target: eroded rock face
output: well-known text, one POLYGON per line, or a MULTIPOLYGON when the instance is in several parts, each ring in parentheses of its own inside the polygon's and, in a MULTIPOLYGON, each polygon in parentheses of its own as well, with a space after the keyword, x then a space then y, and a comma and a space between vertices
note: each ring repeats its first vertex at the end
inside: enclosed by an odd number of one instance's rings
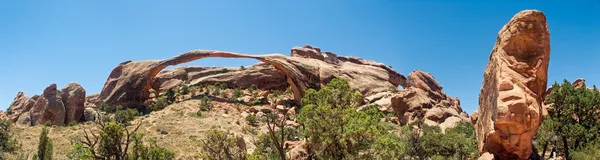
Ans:
POLYGON ((68 85, 64 87, 61 91, 62 100, 65 106, 65 116, 66 118, 64 122, 67 123, 74 121, 81 121, 85 107, 86 93, 85 89, 80 85, 76 83, 69 83, 68 85))
POLYGON ((545 16, 541 11, 527 10, 518 13, 502 28, 498 34, 497 40, 484 73, 483 85, 480 93, 478 115, 475 125, 479 147, 479 153, 489 152, 502 159, 528 159, 532 152, 532 141, 542 121, 542 104, 545 97, 547 82, 547 72, 550 53, 549 34, 545 16))
POLYGON ((60 92, 56 89, 56 84, 52 84, 44 90, 43 95, 39 97, 30 111, 32 121, 34 124, 41 124, 46 121, 50 121, 56 125, 60 125, 64 124, 65 118, 65 106, 62 99, 60 92))
POLYGON ((8 109, 12 112, 8 116, 10 120, 19 124, 35 125, 50 121, 54 124, 61 125, 67 122, 83 120, 83 115, 85 103, 86 103, 85 90, 82 86, 76 83, 70 83, 61 90, 57 90, 56 84, 51 85, 45 89, 42 95, 35 95, 28 99, 23 92, 19 92, 14 101, 8 109))
MULTIPOLYGON (((11 103, 7 110, 7 118, 8 118, 14 122, 15 121, 16 121, 21 114, 29 110, 31 108, 27 108, 28 101, 31 100, 22 92, 18 92, 18 93, 14 99, 11 103)), ((32 105, 28 106, 31 107, 32 105)))
POLYGON ((325 52, 323 53, 313 47, 306 46, 301 50, 312 50, 310 54, 318 57, 322 56, 323 59, 306 58, 303 54, 294 54, 290 57, 277 54, 259 55, 251 55, 228 52, 218 51, 197 50, 188 52, 172 58, 160 61, 139 61, 133 62, 129 61, 119 64, 110 74, 100 95, 100 99, 110 104, 131 107, 138 107, 144 105, 144 101, 148 99, 153 80, 160 71, 168 66, 184 63, 203 58, 211 57, 234 58, 249 58, 256 59, 270 65, 286 77, 286 81, 291 88, 294 94, 294 99, 299 102, 308 88, 319 88, 327 83, 332 79, 336 77, 341 77, 347 80, 352 88, 356 89, 366 96, 395 88, 399 85, 405 85, 406 78, 389 67, 383 64, 354 57, 339 57, 333 53, 325 52))
POLYGON ((457 98, 452 98, 442 91, 442 86, 428 73, 416 70, 408 75, 405 89, 398 92, 391 97, 391 106, 398 116, 399 120, 401 124, 407 124, 419 119, 423 120, 425 124, 433 126, 439 126, 445 129, 453 127, 460 122, 470 122, 468 115, 464 113, 460 105, 460 100, 457 98))

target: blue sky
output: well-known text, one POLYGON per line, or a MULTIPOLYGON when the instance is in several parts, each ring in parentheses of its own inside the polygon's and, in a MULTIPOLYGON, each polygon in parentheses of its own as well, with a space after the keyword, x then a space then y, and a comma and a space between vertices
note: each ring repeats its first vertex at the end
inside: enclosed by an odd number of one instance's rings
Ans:
MULTIPOLYGON (((271 53, 289 54, 291 47, 309 44, 340 55, 352 55, 385 63, 405 75, 417 69, 431 73, 444 88, 446 93, 460 98, 463 107, 469 114, 476 109, 484 70, 499 30, 515 13, 525 9, 539 9, 547 15, 551 36, 551 58, 549 70, 549 83, 566 79, 586 78, 588 84, 600 84, 599 64, 600 56, 600 1, 596 0, 573 2, 567 1, 509 2, 455 1, 451 2, 386 0, 358 1, 311 0, 307 1, 272 0, 254 1, 243 0, 195 1, 87 1, 75 0, 53 1, 21 1, 0 1, 0 76, 0 109, 6 109, 18 91, 23 91, 28 95, 41 94, 44 88, 55 82, 60 88, 71 82, 78 82, 86 89, 88 94, 99 93, 110 71, 119 63, 128 60, 162 59, 171 57, 192 49, 212 49, 254 54, 271 53)), ((255 64, 254 60, 212 58, 199 60, 184 65, 223 66, 237 66, 255 64)))

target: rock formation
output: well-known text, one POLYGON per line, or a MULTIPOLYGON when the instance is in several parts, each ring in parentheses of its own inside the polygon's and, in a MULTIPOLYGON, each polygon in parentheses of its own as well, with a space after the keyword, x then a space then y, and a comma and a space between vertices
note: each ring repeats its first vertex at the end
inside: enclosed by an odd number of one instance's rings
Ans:
POLYGON ((289 86, 286 80, 286 77, 271 65, 262 62, 251 66, 247 67, 242 70, 238 68, 210 67, 203 67, 191 66, 181 67, 170 70, 161 71, 154 79, 152 88, 160 93, 164 92, 169 89, 174 89, 180 85, 189 84, 194 85, 205 84, 224 83, 233 88, 247 88, 254 85, 260 89, 267 90, 275 90, 273 89, 282 90, 289 86))
POLYGON ((65 119, 66 115, 65 108, 60 92, 57 88, 56 84, 52 84, 44 90, 43 94, 39 97, 30 111, 30 114, 33 124, 42 124, 50 120, 53 124, 60 125, 64 124, 65 119))
MULTIPOLYGON (((292 50, 293 56, 289 57, 278 54, 256 55, 241 54, 229 52, 204 50, 199 50, 191 51, 169 59, 157 61, 151 60, 131 62, 131 61, 123 62, 113 69, 106 82, 100 96, 100 100, 113 105, 120 105, 130 107, 139 107, 144 106, 144 102, 148 99, 150 94, 149 90, 153 88, 154 79, 161 70, 169 66, 188 62, 203 58, 213 57, 230 58, 252 58, 273 66, 277 70, 285 77, 294 94, 295 100, 299 102, 308 88, 319 88, 327 83, 332 79, 336 77, 340 77, 344 78, 349 82, 350 86, 359 91, 364 95, 369 96, 373 94, 395 88, 399 85, 405 85, 405 77, 395 71, 390 67, 383 64, 354 57, 339 57, 333 53, 327 52, 322 53, 318 48, 307 46, 301 47, 294 47, 292 50), (310 53, 305 53, 302 51, 310 51, 310 53), (307 56, 317 58, 306 58, 307 56)), ((207 80, 201 78, 197 81, 207 80)))
POLYGON ((499 32, 496 43, 491 53, 484 75, 483 85, 480 93, 478 115, 475 125, 479 149, 479 153, 489 152, 501 159, 528 159, 532 153, 532 141, 542 121, 543 103, 545 97, 547 82, 547 72, 550 53, 549 41, 550 37, 545 16, 542 12, 527 9, 516 14, 499 32))
POLYGON ((453 127, 457 122, 468 122, 470 121, 467 114, 463 112, 462 108, 460 106, 460 101, 456 98, 452 98, 442 91, 442 86, 428 73, 416 70, 408 75, 405 89, 402 90, 390 97, 391 107, 396 114, 397 114, 401 124, 405 124, 410 123, 416 120, 423 120, 425 124, 433 126, 439 126, 444 129, 453 127))
POLYGON ((85 107, 84 104, 85 104, 86 92, 84 88, 80 85, 76 83, 69 83, 68 85, 64 87, 61 91, 62 100, 65 106, 65 117, 66 115, 65 123, 68 123, 74 121, 80 121, 82 118, 85 107))
POLYGON ((31 125, 40 124, 50 120, 53 124, 60 125, 73 121, 79 121, 83 120, 84 104, 86 100, 85 91, 78 83, 70 83, 61 90, 58 90, 56 84, 53 84, 46 88, 41 96, 35 95, 29 98, 22 92, 19 92, 11 104, 8 109, 8 119, 18 124, 31 125))

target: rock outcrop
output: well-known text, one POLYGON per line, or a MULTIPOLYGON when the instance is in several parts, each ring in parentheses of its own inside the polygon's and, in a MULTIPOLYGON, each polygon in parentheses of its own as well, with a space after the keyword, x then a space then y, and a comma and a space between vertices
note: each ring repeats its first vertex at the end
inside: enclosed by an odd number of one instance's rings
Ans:
POLYGON ((433 126, 439 126, 445 129, 453 127, 460 122, 470 122, 468 115, 464 113, 460 105, 460 100, 457 98, 452 98, 445 93, 442 89, 442 86, 428 73, 416 70, 408 75, 405 89, 400 91, 392 96, 390 100, 393 111, 397 114, 401 124, 405 124, 410 123, 416 120, 423 120, 425 124, 433 126))
POLYGON ((84 88, 80 85, 76 83, 69 83, 68 85, 64 87, 61 91, 62 100, 65 106, 65 116, 66 118, 64 122, 67 123, 74 121, 81 121, 85 107, 84 104, 85 104, 86 92, 84 88))
POLYGON ((83 121, 83 111, 84 113, 86 99, 85 94, 85 89, 77 83, 70 83, 61 90, 58 90, 56 84, 51 85, 45 89, 42 95, 35 95, 28 99, 24 93, 19 92, 11 104, 8 109, 8 118, 17 124, 32 125, 40 124, 50 120, 53 124, 60 125, 73 121, 83 121))
POLYGON ((253 85, 260 89, 267 90, 282 90, 289 86, 286 80, 285 75, 281 73, 271 65, 262 62, 242 69, 236 68, 212 67, 205 67, 189 66, 181 67, 170 70, 161 71, 154 79, 152 88, 160 93, 162 93, 169 89, 175 89, 181 85, 190 85, 213 84, 217 83, 222 84, 226 84, 230 87, 235 88, 248 88, 253 85))
POLYGON ((47 121, 51 121, 54 125, 60 125, 64 124, 65 119, 66 115, 65 108, 60 92, 57 88, 56 84, 52 84, 44 90, 43 94, 39 97, 34 105, 30 111, 31 118, 33 124, 42 124, 47 121))
POLYGON ((293 47, 292 53, 301 50, 310 50, 315 51, 304 54, 294 54, 291 57, 278 54, 256 55, 241 54, 229 52, 204 50, 199 50, 191 51, 169 59, 156 61, 152 60, 140 61, 133 62, 131 61, 124 62, 115 67, 109 76, 100 95, 100 99, 108 104, 125 106, 130 107, 139 107, 144 105, 144 101, 148 99, 150 94, 149 90, 153 88, 154 79, 159 72, 168 66, 180 64, 203 58, 213 57, 230 58, 248 58, 255 59, 272 66, 283 75, 286 77, 286 81, 291 88, 294 94, 294 99, 299 102, 308 88, 319 88, 327 83, 332 79, 336 77, 341 77, 346 79, 349 83, 351 87, 359 91, 364 95, 369 96, 379 92, 386 91, 399 85, 405 85, 406 78, 389 67, 383 64, 354 57, 341 57, 329 52, 322 52, 314 47, 305 46, 300 49, 300 47, 293 47), (308 56, 317 58, 305 58, 308 56))
POLYGON ((475 125, 479 149, 479 153, 489 152, 500 159, 528 159, 532 152, 532 141, 542 121, 543 103, 545 97, 547 84, 547 72, 550 53, 550 36, 545 16, 542 12, 531 10, 518 12, 498 33, 497 41, 490 56, 489 61, 484 73, 484 78, 479 98, 478 116, 475 125))

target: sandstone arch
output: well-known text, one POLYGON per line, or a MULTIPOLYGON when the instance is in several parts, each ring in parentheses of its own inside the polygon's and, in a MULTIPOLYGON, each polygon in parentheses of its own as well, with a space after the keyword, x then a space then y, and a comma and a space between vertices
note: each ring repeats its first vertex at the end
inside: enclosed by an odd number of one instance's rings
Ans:
POLYGON ((296 102, 299 102, 308 88, 319 88, 329 81, 333 77, 343 77, 347 79, 351 85, 365 95, 368 95, 390 89, 390 88, 405 84, 406 78, 389 67, 382 64, 354 57, 338 57, 334 54, 329 52, 321 53, 320 50, 309 46, 305 46, 302 48, 298 47, 292 48, 292 56, 286 56, 279 54, 250 55, 223 51, 205 50, 194 50, 168 59, 162 60, 127 61, 122 63, 115 67, 109 76, 100 95, 100 100, 110 104, 115 104, 130 107, 137 107, 142 106, 149 96, 149 91, 152 87, 152 80, 159 72, 167 67, 184 63, 204 58, 214 57, 227 58, 249 58, 258 60, 271 65, 286 76, 287 83, 291 86, 296 102), (311 57, 305 57, 310 54, 311 57))

